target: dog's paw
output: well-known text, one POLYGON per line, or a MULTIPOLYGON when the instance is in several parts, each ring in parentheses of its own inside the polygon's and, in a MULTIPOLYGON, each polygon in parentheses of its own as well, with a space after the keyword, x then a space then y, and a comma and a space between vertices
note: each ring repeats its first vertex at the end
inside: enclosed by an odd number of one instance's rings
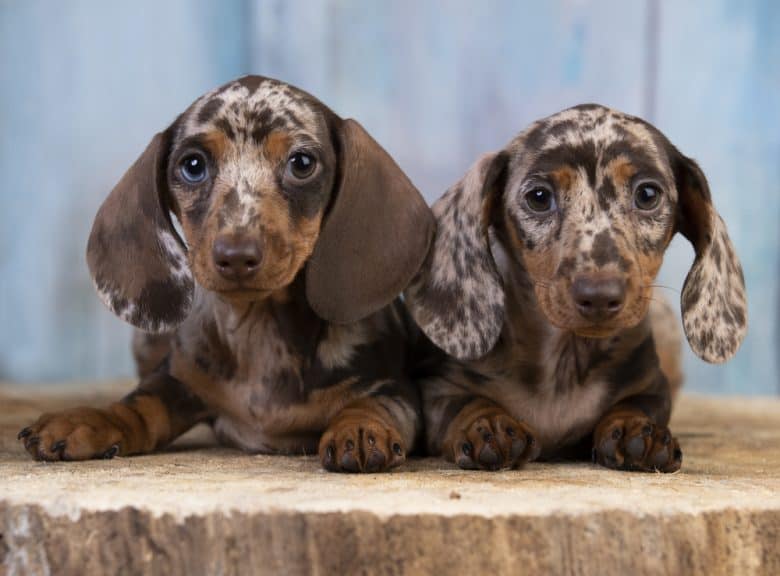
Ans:
POLYGON ((395 467, 404 462, 406 452, 402 439, 395 426, 370 412, 346 411, 334 418, 321 438, 319 445, 319 456, 323 467, 327 470, 336 472, 371 473, 384 471, 395 467))
POLYGON ((495 470, 516 468, 539 457, 540 448, 530 427, 508 415, 504 410, 496 406, 481 410, 474 414, 469 414, 462 423, 454 422, 455 430, 449 434, 450 452, 450 459, 463 469, 474 469, 495 470))
POLYGON ((594 434, 593 461, 608 468, 621 470, 675 472, 681 468, 682 454, 677 439, 673 437, 668 428, 655 425, 652 420, 639 411, 623 411, 609 414, 599 423, 594 434))
POLYGON ((101 459, 111 458, 122 453, 123 439, 123 431, 118 427, 116 418, 105 410, 84 407, 53 414, 43 414, 35 423, 19 431, 18 438, 33 458, 47 461, 101 459))

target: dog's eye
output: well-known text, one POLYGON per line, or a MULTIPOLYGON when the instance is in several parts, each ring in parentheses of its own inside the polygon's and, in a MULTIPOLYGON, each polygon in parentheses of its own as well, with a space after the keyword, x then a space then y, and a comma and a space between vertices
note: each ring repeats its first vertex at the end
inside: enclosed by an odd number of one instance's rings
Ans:
POLYGON ((634 196, 634 202, 637 208, 641 210, 648 211, 652 210, 658 206, 661 198, 661 190, 653 184, 642 184, 636 189, 634 196))
POLYGON ((302 152, 296 152, 288 159, 288 170, 293 177, 300 180, 306 179, 308 177, 313 173, 316 166, 316 160, 312 155, 302 152))
POLYGON ((528 206, 533 212, 543 213, 551 211, 555 208, 555 202, 553 194, 548 188, 537 187, 525 194, 525 198, 528 206))
POLYGON ((208 170, 206 158, 200 153, 192 153, 185 156, 180 163, 180 174, 185 181, 192 184, 197 184, 202 182, 208 177, 208 170))

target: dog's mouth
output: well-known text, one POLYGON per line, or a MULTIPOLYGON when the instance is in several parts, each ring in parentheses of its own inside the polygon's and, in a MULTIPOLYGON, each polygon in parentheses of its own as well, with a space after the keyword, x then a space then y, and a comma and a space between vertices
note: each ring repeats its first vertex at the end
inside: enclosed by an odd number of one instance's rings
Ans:
POLYGON ((635 310, 625 310, 611 318, 601 321, 589 322, 577 315, 576 311, 573 311, 569 321, 558 322, 552 321, 560 328, 572 332, 577 336, 592 339, 604 339, 613 337, 618 333, 624 330, 632 328, 640 322, 644 316, 643 314, 637 314, 635 310))
POLYGON ((575 310, 567 311, 563 314, 559 313, 551 313, 545 309, 545 314, 551 323, 561 330, 574 333, 577 336, 586 338, 599 339, 608 338, 613 336, 619 331, 625 328, 625 323, 620 321, 620 318, 615 317, 608 320, 595 322, 589 322, 578 315, 575 310))
POLYGON ((559 283, 541 283, 536 286, 536 296, 541 310, 549 322, 561 330, 573 333, 581 338, 602 339, 613 337, 619 332, 637 324, 646 312, 639 309, 636 299, 623 288, 615 298, 592 290, 583 294, 573 293, 571 281, 559 283))
POLYGON ((200 275, 197 270, 195 275, 201 285, 207 290, 214 293, 220 298, 229 302, 245 303, 261 301, 285 288, 288 284, 287 278, 278 273, 274 274, 275 270, 259 270, 253 274, 248 274, 246 278, 226 278, 213 268, 210 268, 200 275))
POLYGON ((551 323, 561 330, 571 332, 580 337, 594 339, 603 339, 613 337, 619 332, 635 324, 633 320, 634 315, 625 310, 607 319, 595 321, 590 321, 582 317, 578 312, 576 306, 560 306, 556 309, 551 309, 548 302, 543 302, 541 308, 544 314, 551 323))

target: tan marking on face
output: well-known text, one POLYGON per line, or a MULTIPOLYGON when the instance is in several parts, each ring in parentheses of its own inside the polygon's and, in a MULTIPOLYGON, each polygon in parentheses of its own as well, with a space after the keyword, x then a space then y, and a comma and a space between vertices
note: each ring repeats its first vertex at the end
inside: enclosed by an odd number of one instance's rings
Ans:
POLYGON ((230 144, 227 137, 222 131, 211 131, 202 136, 202 142, 203 144, 211 154, 213 159, 217 161, 221 160, 225 155, 225 151, 230 144))
MULTIPOLYGON (((217 285, 210 279, 217 278, 217 274, 213 267, 211 247, 219 232, 217 215, 223 211, 229 187, 223 182, 217 180, 214 184, 210 194, 211 200, 211 205, 206 216, 201 224, 195 224, 186 217, 182 218, 181 223, 185 236, 188 241, 189 249, 188 256, 190 266, 199 282, 208 289, 213 289, 217 285)), ((187 206, 180 200, 185 210, 185 215, 187 206)))
POLYGON ((619 158, 618 159, 611 161, 606 168, 606 174, 611 175, 615 188, 619 190, 628 186, 631 180, 636 173, 636 169, 629 159, 619 158))
POLYGON ((560 169, 553 171, 550 175, 555 184, 557 189, 561 191, 567 191, 571 189, 576 178, 575 171, 569 167, 561 167, 560 169))
POLYGON ((663 261, 663 254, 644 254, 637 252, 634 256, 634 261, 639 269, 634 272, 635 281, 627 286, 626 302, 628 306, 634 304, 634 310, 627 308, 622 315, 643 317, 647 311, 650 304, 653 292, 653 283, 663 261))
POLYGON ((262 214, 265 249, 263 268, 260 275, 265 285, 276 287, 287 285, 292 280, 313 251, 319 232, 323 213, 318 213, 312 218, 300 218, 296 223, 291 219, 287 202, 279 193, 273 193, 264 198, 260 208, 262 214))
POLYGON ((263 149, 265 158, 274 165, 281 163, 285 159, 292 144, 292 138, 289 133, 280 131, 273 131, 265 139, 263 143, 263 149))

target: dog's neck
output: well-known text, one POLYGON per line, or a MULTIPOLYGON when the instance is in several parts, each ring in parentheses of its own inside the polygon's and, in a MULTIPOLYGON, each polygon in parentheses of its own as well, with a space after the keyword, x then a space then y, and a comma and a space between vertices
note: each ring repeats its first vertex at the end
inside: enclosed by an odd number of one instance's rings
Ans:
POLYGON ((205 295, 205 299, 211 301, 211 305, 207 308, 222 333, 236 333, 251 329, 252 325, 260 322, 273 321, 286 338, 296 341, 304 339, 308 342, 312 337, 321 334, 324 323, 314 312, 305 297, 305 276, 302 270, 290 284, 272 293, 261 300, 251 301, 229 300, 212 293, 205 295))

